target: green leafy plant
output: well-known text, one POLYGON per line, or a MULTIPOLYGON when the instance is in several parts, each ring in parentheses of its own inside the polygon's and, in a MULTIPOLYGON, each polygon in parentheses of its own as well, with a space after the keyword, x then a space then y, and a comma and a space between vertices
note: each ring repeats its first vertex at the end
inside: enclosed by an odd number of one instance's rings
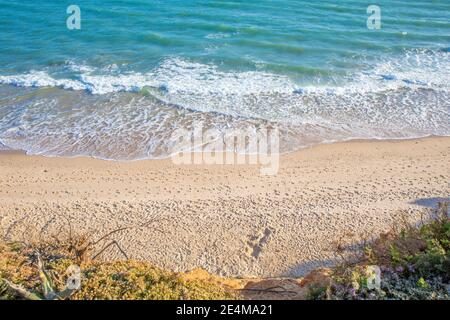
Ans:
POLYGON ((37 265, 39 272, 39 277, 41 282, 42 290, 42 294, 37 293, 30 291, 26 289, 21 285, 17 285, 5 279, 0 278, 0 297, 5 299, 12 296, 17 296, 23 299, 28 300, 63 300, 68 298, 74 293, 75 289, 65 288, 63 291, 59 292, 55 289, 54 281, 50 275, 45 269, 41 256, 37 253, 37 265))
POLYGON ((354 265, 343 265, 333 268, 331 283, 328 288, 321 288, 321 291, 311 290, 310 298, 317 299, 450 299, 450 222, 448 214, 448 203, 440 203, 433 213, 434 219, 419 226, 404 222, 402 230, 397 229, 381 235, 364 249, 365 258, 354 265), (381 275, 379 288, 369 289, 367 285, 368 281, 363 269, 369 265, 376 265, 380 267, 381 275), (326 296, 323 292, 327 292, 326 296))

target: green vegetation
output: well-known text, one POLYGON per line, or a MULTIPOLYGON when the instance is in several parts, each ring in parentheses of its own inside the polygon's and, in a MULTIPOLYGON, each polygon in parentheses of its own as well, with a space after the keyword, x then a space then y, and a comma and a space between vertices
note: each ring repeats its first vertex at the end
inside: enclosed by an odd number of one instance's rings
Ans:
POLYGON ((405 224, 399 232, 392 231, 382 235, 377 240, 366 246, 363 261, 355 265, 344 265, 338 266, 332 270, 330 285, 309 288, 309 299, 402 299, 449 299, 450 295, 450 221, 448 215, 448 203, 441 203, 435 213, 436 219, 420 226, 413 226, 405 224), (373 286, 373 266, 378 266, 381 273, 379 286, 373 286))
POLYGON ((40 257, 33 248, 16 243, 0 245, 0 299, 144 299, 237 299, 237 293, 211 279, 184 279, 182 275, 157 268, 147 263, 130 260, 113 262, 88 261, 81 264, 81 287, 77 290, 66 289, 67 278, 71 275, 66 272, 77 261, 59 248, 55 248, 51 251, 47 251, 40 262, 40 257))

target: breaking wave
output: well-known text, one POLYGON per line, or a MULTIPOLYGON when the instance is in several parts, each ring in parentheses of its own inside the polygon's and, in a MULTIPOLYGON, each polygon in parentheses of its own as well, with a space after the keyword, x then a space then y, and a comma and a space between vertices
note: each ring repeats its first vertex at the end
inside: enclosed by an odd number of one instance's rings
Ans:
POLYGON ((111 159, 134 159, 163 157, 168 155, 172 145, 171 134, 175 129, 192 126, 193 121, 200 121, 211 127, 221 129, 233 127, 237 128, 267 124, 278 127, 282 135, 282 151, 288 151, 319 143, 357 138, 407 138, 431 135, 450 135, 449 117, 450 113, 450 59, 448 51, 412 50, 401 56, 382 61, 365 61, 363 71, 324 81, 299 79, 259 70, 235 72, 221 69, 214 65, 196 63, 177 58, 168 58, 150 72, 127 72, 115 64, 100 69, 68 61, 61 71, 47 70, 31 71, 24 74, 0 76, 0 137, 0 145, 33 153, 52 155, 87 155, 111 159))

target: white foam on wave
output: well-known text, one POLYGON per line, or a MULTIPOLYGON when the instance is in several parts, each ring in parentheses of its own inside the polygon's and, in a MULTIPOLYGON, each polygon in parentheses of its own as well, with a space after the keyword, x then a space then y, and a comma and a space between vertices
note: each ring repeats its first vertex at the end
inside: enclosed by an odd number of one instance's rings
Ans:
POLYGON ((54 77, 44 70, 34 70, 24 74, 0 76, 0 84, 8 84, 27 87, 40 87, 51 86, 77 90, 86 90, 93 94, 103 94, 124 91, 138 91, 147 86, 163 88, 172 94, 188 92, 192 94, 203 95, 253 94, 264 93, 305 93, 318 92, 340 94, 396 89, 403 87, 440 87, 449 88, 448 79, 450 75, 450 53, 443 51, 417 50, 411 50, 398 57, 376 62, 366 62, 367 69, 349 76, 344 85, 336 86, 323 85, 305 86, 301 87, 286 76, 259 71, 237 72, 222 71, 215 65, 197 63, 177 58, 168 58, 153 70, 147 73, 129 72, 121 74, 117 65, 113 64, 99 69, 89 66, 68 61, 64 68, 75 73, 72 79, 54 77))
POLYGON ((80 81, 68 79, 56 79, 51 76, 45 71, 39 71, 33 70, 28 73, 16 75, 4 76, 0 76, 0 84, 7 84, 24 87, 59 87, 64 89, 81 90, 85 90, 86 86, 82 83, 80 81))
POLYGON ((448 81, 450 74, 450 53, 442 51, 420 50, 418 49, 406 51, 401 55, 395 57, 385 58, 379 61, 368 61, 361 63, 366 67, 355 74, 347 75, 345 85, 339 86, 306 86, 299 91, 309 93, 345 94, 360 93, 371 93, 408 88, 413 89, 426 88, 450 90, 450 85, 448 81))
POLYGON ((220 71, 216 66, 212 65, 189 62, 178 58, 165 59, 155 70, 144 74, 138 72, 119 74, 98 74, 102 71, 117 70, 117 66, 98 70, 88 66, 77 66, 71 62, 67 64, 68 69, 77 73, 76 79, 55 79, 45 71, 33 71, 23 74, 7 76, 0 76, 0 84, 8 84, 26 87, 42 87, 51 86, 77 90, 86 90, 93 94, 104 94, 123 91, 130 92, 136 92, 145 87, 153 87, 162 88, 172 93, 187 92, 194 94, 236 94, 240 92, 251 94, 255 94, 263 92, 292 92, 295 88, 295 84, 286 77, 262 72, 228 72, 220 71))

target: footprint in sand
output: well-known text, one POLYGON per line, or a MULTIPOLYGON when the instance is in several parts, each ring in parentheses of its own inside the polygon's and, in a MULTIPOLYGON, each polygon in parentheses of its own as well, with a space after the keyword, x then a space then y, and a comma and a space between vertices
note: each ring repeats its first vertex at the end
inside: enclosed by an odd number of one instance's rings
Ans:
POLYGON ((249 253, 253 258, 258 259, 262 252, 262 251, 269 241, 271 236, 272 235, 274 231, 273 230, 269 228, 265 228, 265 230, 260 234, 256 236, 251 237, 249 241, 248 240, 249 249, 249 253))

